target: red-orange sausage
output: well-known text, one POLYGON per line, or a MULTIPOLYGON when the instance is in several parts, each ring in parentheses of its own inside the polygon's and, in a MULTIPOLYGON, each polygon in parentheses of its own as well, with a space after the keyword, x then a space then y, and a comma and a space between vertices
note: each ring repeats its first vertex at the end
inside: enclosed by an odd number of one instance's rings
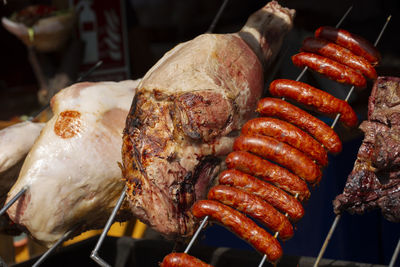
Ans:
POLYGON ((259 135, 242 135, 235 139, 233 147, 233 151, 248 151, 279 164, 287 168, 300 177, 312 184, 320 181, 322 174, 321 170, 318 165, 313 162, 310 158, 300 151, 290 146, 271 137, 259 135))
POLYGON ((254 248, 263 254, 265 254, 270 262, 276 262, 282 255, 282 249, 277 239, 256 224, 250 219, 241 213, 219 202, 210 200, 199 200, 192 207, 192 211, 193 215, 199 218, 209 216, 214 220, 219 222, 243 239, 250 243, 254 248))
POLYGON ((339 153, 342 148, 342 144, 337 134, 333 130, 333 129, 320 120, 311 115, 303 110, 287 102, 280 99, 267 97, 262 99, 258 102, 257 111, 261 114, 265 116, 274 116, 293 124, 297 126, 301 129, 309 133, 332 153, 339 153))
POLYGON ((298 67, 308 67, 313 70, 327 77, 328 78, 338 82, 353 85, 357 87, 364 88, 366 87, 366 80, 362 74, 351 68, 345 65, 339 63, 328 58, 311 53, 306 52, 302 52, 292 56, 292 62, 298 67))
POLYGON ((315 31, 315 37, 320 38, 326 39, 334 42, 337 44, 346 48, 353 52, 355 54, 364 58, 374 65, 378 64, 381 58, 379 51, 369 42, 363 38, 359 36, 342 29, 338 29, 333 27, 327 26, 322 26, 315 31))
POLYGON ((224 185, 218 185, 211 188, 208 194, 208 199, 218 201, 254 218, 258 220, 273 231, 275 232, 279 232, 279 236, 282 240, 286 240, 293 236, 293 227, 286 217, 269 204, 257 196, 233 187, 224 185))
POLYGON ((267 182, 261 180, 250 175, 234 169, 229 169, 222 172, 219 176, 219 184, 229 185, 240 189, 258 196, 269 203, 277 209, 284 213, 287 213, 290 219, 294 221, 297 221, 303 217, 304 213, 304 209, 300 202, 292 196, 288 194, 284 191, 273 185, 267 182))
POLYGON ((340 121, 341 121, 350 128, 356 126, 358 120, 356 114, 352 108, 347 102, 337 98, 328 93, 302 82, 284 79, 279 79, 273 81, 270 85, 269 90, 272 95, 280 97, 287 97, 305 105, 315 107, 320 112, 329 115, 334 116, 339 113, 341 114, 340 121))
POLYGON ((318 38, 308 37, 303 42, 301 50, 303 51, 315 53, 320 55, 331 59, 359 71, 369 79, 377 79, 377 73, 374 67, 365 58, 356 55, 349 50, 341 46, 323 39, 318 38))
POLYGON ((212 265, 207 264, 195 257, 189 255, 185 253, 171 253, 164 257, 163 261, 160 265, 160 267, 212 267, 212 265))
POLYGON ((242 171, 251 175, 254 175, 272 183, 282 189, 294 195, 299 193, 299 199, 308 199, 310 192, 305 181, 300 178, 286 169, 279 166, 250 153, 243 151, 234 151, 228 155, 225 161, 228 168, 233 168, 242 171))
POLYGON ((306 154, 323 166, 327 165, 328 161, 327 153, 320 143, 319 143, 313 138, 308 134, 301 130, 297 127, 289 123, 282 120, 277 119, 268 117, 258 117, 260 118, 255 118, 249 121, 243 125, 241 133, 244 134, 259 134, 263 135, 270 136, 282 142, 284 142, 298 149, 306 154))

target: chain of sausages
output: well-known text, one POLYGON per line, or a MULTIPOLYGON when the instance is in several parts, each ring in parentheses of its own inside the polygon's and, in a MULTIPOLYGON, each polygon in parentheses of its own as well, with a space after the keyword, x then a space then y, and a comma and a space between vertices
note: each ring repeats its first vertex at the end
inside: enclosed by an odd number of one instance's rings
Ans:
MULTIPOLYGON (((311 197, 307 182, 312 186, 318 183, 322 176, 322 168, 328 164, 327 152, 338 153, 342 150, 341 141, 333 129, 320 120, 303 110, 281 99, 266 96, 258 102, 257 112, 262 116, 248 121, 243 127, 240 136, 234 141, 233 150, 225 159, 228 169, 219 174, 217 185, 210 189, 207 200, 199 200, 192 207, 192 214, 199 218, 207 216, 223 225, 243 239, 249 242, 256 250, 266 255, 268 260, 273 263, 279 260, 283 253, 281 246, 277 239, 286 240, 292 237, 294 232, 292 223, 297 222, 305 214, 301 202, 311 197), (255 219, 277 234, 274 236, 252 221, 247 215, 255 219)), ((302 67, 306 66, 338 82, 351 84, 358 87, 366 87, 366 79, 375 79, 377 75, 374 67, 380 59, 379 52, 364 39, 341 29, 329 27, 321 27, 315 31, 315 38, 306 38, 303 43, 302 52, 292 57, 293 64, 302 67)), ((357 126, 357 116, 349 104, 323 91, 301 82, 284 79, 277 79, 270 84, 269 91, 272 96, 292 100, 314 111, 330 116, 341 114, 340 121, 347 127, 357 126)), ((161 266, 210 266, 184 253, 173 253, 166 256, 161 266)))

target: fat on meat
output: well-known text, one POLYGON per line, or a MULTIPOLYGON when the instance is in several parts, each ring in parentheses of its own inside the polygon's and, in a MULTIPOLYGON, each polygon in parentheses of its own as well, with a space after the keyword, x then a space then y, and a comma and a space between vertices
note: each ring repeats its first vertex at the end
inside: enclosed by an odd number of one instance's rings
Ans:
MULTIPOLYGON (((0 130, 0 207, 4 206, 6 200, 7 194, 17 179, 20 170, 26 156, 30 150, 44 125, 44 123, 38 123, 28 121, 24 122, 21 122, 0 130)), ((0 217, 0 232, 7 233, 14 233, 14 229, 10 226, 8 217, 4 215, 0 217)))
POLYGON ((277 2, 272 1, 251 16, 239 32, 230 34, 203 34, 190 41, 178 45, 163 56, 146 74, 140 83, 127 118, 123 138, 123 175, 128 186, 127 194, 131 209, 135 216, 168 238, 184 238, 193 234, 197 222, 191 213, 190 208, 196 200, 204 198, 208 189, 222 165, 221 161, 232 149, 232 143, 244 123, 254 115, 255 106, 262 93, 264 85, 264 72, 278 53, 285 35, 291 29, 295 11, 281 7, 277 2))
MULTIPOLYGON (((45 245, 50 246, 68 231, 74 229, 74 234, 78 234, 82 231, 102 227, 108 218, 122 191, 124 184, 118 163, 121 159, 122 133, 126 116, 137 86, 137 81, 124 81, 120 82, 77 83, 61 91, 51 99, 51 105, 54 116, 47 122, 38 138, 26 158, 17 181, 8 194, 8 200, 25 186, 29 187, 26 193, 7 211, 11 220, 22 227, 35 239, 45 245)), ((121 211, 121 217, 129 216, 130 212, 121 211)))

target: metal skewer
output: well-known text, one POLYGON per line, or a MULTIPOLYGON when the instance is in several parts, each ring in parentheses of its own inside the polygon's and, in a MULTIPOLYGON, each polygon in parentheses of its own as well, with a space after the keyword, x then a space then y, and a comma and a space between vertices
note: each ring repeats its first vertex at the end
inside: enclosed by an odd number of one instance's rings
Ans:
POLYGON ((211 33, 213 32, 216 25, 220 18, 220 17, 222 14, 228 2, 228 0, 224 0, 223 4, 222 4, 213 20, 209 28, 206 33, 211 33))
MULTIPOLYGON (((0 211, 0 216, 2 216, 18 199, 29 189, 29 185, 25 185, 8 203, 6 203, 0 211)), ((103 64, 103 60, 100 60, 92 67, 86 72, 79 77, 76 81, 76 82, 80 82, 81 81, 88 76, 99 67, 103 64)), ((28 121, 32 121, 38 117, 43 111, 50 107, 50 104, 44 105, 41 109, 28 119, 28 121)))
MULTIPOLYGON (((332 236, 341 217, 340 213, 335 218, 327 235, 318 255, 313 267, 317 267, 323 255, 332 236)), ((376 47, 381 38, 383 33, 385 30, 391 18, 391 15, 389 15, 376 40, 374 44, 376 47)), ((354 89, 354 86, 352 86, 345 100, 347 102, 350 96, 354 89)), ((338 113, 332 125, 332 129, 340 117, 340 113, 339 115, 338 113)))
POLYGON ((391 260, 388 267, 393 267, 395 263, 397 258, 400 251, 400 238, 399 240, 396 247, 391 259, 391 260))
POLYGON ((125 185, 119 198, 116 205, 113 210, 103 230, 95 247, 91 253, 90 256, 91 260, 92 259, 101 266, 105 267, 109 267, 112 265, 110 265, 101 258, 99 257, 98 252, 114 220, 116 215, 122 204, 124 200, 126 195, 125 192, 127 190, 127 186, 125 185))
POLYGON ((67 232, 48 250, 31 266, 36 267, 37 267, 44 262, 44 261, 60 244, 68 239, 72 233, 76 228, 74 228, 74 229, 67 232))

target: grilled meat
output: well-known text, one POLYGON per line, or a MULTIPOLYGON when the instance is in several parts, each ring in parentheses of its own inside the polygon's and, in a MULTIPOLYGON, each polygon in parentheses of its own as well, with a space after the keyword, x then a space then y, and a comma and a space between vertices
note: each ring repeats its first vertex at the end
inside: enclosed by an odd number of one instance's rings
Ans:
POLYGON ((251 16, 240 32, 232 34, 203 34, 190 41, 178 45, 166 54, 145 75, 139 86, 126 122, 123 139, 123 176, 126 180, 128 187, 127 193, 132 211, 138 218, 169 238, 190 236, 195 229, 196 221, 190 211, 191 206, 196 200, 205 198, 207 190, 220 168, 222 158, 231 151, 233 140, 246 120, 254 116, 254 111, 264 85, 263 72, 277 54, 284 36, 292 26, 294 11, 282 7, 274 0, 251 16))
POLYGON ((363 142, 359 150, 353 169, 348 178, 343 193, 336 197, 334 201, 334 209, 337 214, 343 211, 360 214, 372 209, 380 208, 384 217, 389 220, 395 222, 400 222, 400 108, 400 78, 394 77, 378 77, 373 89, 369 100, 368 113, 368 121, 364 121, 360 126, 365 135, 363 142))

